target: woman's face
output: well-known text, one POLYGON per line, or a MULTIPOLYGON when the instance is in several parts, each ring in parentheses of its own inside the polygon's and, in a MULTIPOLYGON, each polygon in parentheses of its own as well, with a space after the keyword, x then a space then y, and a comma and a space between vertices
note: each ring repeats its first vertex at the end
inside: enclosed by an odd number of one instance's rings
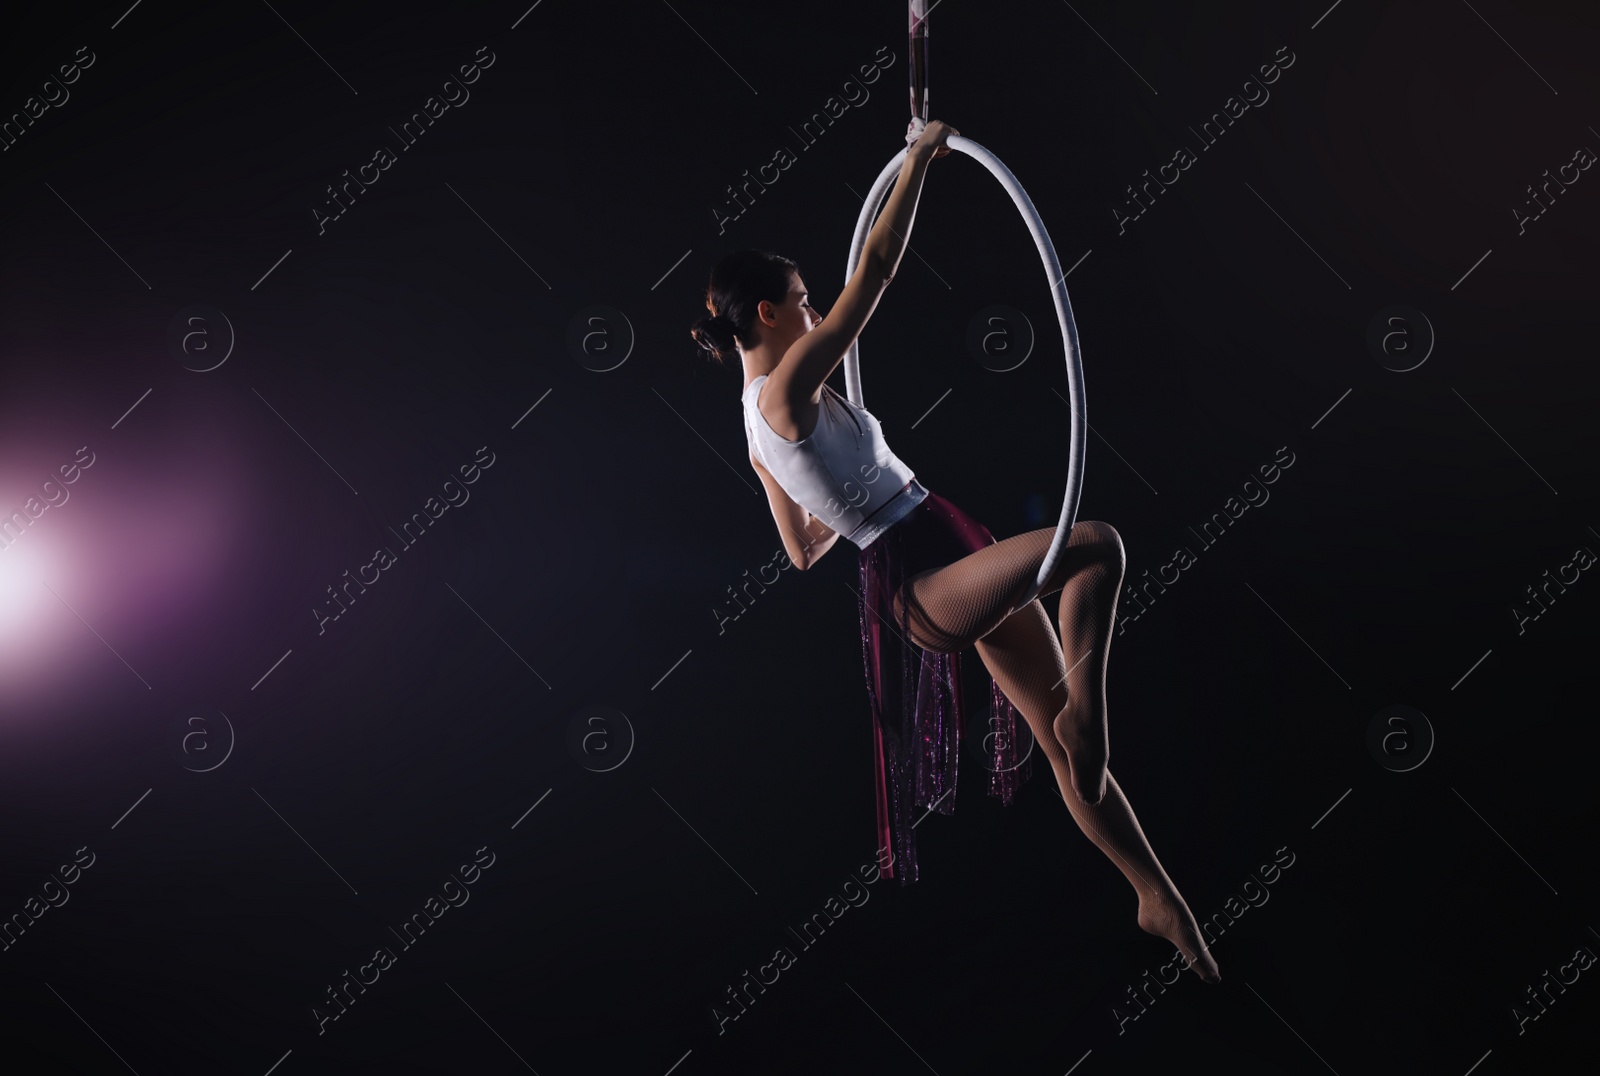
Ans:
POLYGON ((823 316, 812 307, 804 281, 798 274, 790 273, 790 290, 780 305, 764 300, 760 305, 762 327, 785 349, 824 320, 823 316))

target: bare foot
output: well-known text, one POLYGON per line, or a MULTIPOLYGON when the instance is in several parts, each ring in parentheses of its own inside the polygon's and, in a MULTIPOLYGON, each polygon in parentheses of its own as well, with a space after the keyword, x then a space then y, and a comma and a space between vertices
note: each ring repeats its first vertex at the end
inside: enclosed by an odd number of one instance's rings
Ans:
POLYGON ((1099 720, 1090 720, 1086 707, 1079 707, 1073 699, 1054 720, 1053 729, 1068 759, 1072 785, 1080 800, 1090 806, 1097 806, 1103 799, 1107 790, 1108 745, 1106 717, 1103 708, 1099 720))
POLYGON ((1216 962, 1209 953, 1190 910, 1180 896, 1175 892, 1168 896, 1149 899, 1140 898, 1137 920, 1139 927, 1146 932, 1167 939, 1183 954, 1187 966, 1196 972, 1204 981, 1214 984, 1220 982, 1220 973, 1216 962))

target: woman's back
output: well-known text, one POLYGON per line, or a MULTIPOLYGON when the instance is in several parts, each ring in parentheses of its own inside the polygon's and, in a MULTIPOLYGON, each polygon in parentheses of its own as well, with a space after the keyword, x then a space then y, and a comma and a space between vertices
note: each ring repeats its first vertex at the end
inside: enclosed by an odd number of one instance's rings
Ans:
POLYGON ((858 547, 864 548, 927 497, 928 491, 917 481, 913 471, 889 449, 877 418, 824 384, 816 425, 809 435, 795 441, 780 437, 760 410, 759 400, 768 375, 759 375, 746 387, 743 397, 744 423, 751 454, 763 464, 793 500, 858 547))

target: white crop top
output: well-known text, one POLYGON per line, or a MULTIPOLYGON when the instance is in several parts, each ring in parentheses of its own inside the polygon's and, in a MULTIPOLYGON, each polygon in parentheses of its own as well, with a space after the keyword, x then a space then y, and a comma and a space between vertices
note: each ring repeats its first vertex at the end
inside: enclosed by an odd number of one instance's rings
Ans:
POLYGON ((930 495, 913 473, 886 445, 879 421, 868 411, 853 404, 824 383, 817 426, 810 436, 794 442, 777 435, 760 411, 758 401, 767 375, 757 376, 746 389, 742 400, 747 439, 752 454, 768 469, 783 490, 797 503, 862 550, 930 495))

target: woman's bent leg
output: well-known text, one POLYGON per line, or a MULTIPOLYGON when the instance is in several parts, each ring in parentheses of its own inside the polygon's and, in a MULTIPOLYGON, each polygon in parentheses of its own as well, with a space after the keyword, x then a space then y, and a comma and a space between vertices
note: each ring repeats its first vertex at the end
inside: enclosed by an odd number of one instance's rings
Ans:
MULTIPOLYGON (((1062 591, 1059 615, 1062 642, 1068 659, 1066 700, 1055 712, 1051 741, 1059 740, 1071 761, 1074 787, 1092 805, 1104 796, 1109 753, 1105 695, 1108 648, 1125 563, 1120 535, 1110 524, 1097 521, 1077 522, 1041 595, 1062 591)), ((1014 604, 1037 574, 1057 530, 1053 526, 1021 534, 979 549, 946 566, 915 575, 904 587, 911 639, 920 647, 942 653, 961 650, 989 634, 1015 611, 1014 604)), ((901 618, 901 600, 896 598, 896 620, 901 618)))
POLYGON ((1108 735, 1106 697, 1106 675, 1117 600, 1125 571, 1125 554, 1119 533, 1109 523, 1084 523, 1083 565, 1064 580, 1058 613, 1062 648, 1070 658, 1067 705, 1055 717, 1053 729, 1072 762, 1074 788, 1085 804, 1098 804, 1107 791, 1108 735))
MULTIPOLYGON (((1017 608, 1016 604, 1039 570, 1057 529, 1048 527, 1016 535, 976 550, 947 565, 916 574, 904 584, 912 639, 920 647, 938 652, 952 652, 966 648, 1000 624, 1017 608)), ((1104 557, 1105 523, 1079 522, 1074 526, 1051 577, 1037 597, 1044 597, 1061 590, 1067 581, 1104 557)), ((895 598, 896 623, 900 621, 901 599, 895 598)))

